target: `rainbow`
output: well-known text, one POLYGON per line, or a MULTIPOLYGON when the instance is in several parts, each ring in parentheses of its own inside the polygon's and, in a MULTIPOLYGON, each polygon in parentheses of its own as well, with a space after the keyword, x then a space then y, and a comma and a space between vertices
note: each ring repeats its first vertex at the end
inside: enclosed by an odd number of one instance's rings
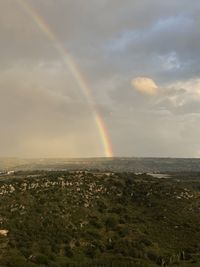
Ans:
POLYGON ((111 143, 106 126, 103 119, 101 115, 98 111, 95 105, 91 91, 88 83, 73 59, 66 49, 59 40, 56 35, 51 29, 48 24, 44 19, 31 5, 27 0, 18 0, 19 3, 36 24, 39 28, 48 38, 54 45, 55 49, 59 52, 64 62, 69 69, 79 86, 88 103, 93 115, 94 119, 103 147, 105 156, 108 157, 113 157, 112 147, 111 143))

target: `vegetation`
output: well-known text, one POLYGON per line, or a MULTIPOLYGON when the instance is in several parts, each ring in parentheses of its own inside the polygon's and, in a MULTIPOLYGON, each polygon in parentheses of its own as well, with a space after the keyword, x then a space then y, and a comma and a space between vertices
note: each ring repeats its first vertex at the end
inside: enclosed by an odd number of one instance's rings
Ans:
POLYGON ((181 173, 174 175, 173 178, 159 179, 144 174, 138 175, 131 173, 94 172, 78 171, 70 172, 62 171, 29 171, 25 172, 18 172, 9 176, 2 176, 0 182, 0 267, 26 267, 47 266, 51 267, 84 266, 119 267, 126 266, 133 267, 178 266, 193 267, 200 266, 200 181, 197 175, 191 175, 192 179, 182 179, 181 173))
POLYGON ((196 158, 138 158, 134 157, 126 158, 122 158, 101 158, 67 159, 63 158, 59 159, 31 159, 9 158, 0 158, 0 171, 6 171, 11 169, 16 171, 23 170, 25 171, 30 170, 80 170, 88 170, 92 171, 97 170, 103 171, 124 172, 155 172, 159 172, 163 173, 172 172, 181 172, 182 174, 189 171, 190 172, 200 173, 200 159, 196 158))

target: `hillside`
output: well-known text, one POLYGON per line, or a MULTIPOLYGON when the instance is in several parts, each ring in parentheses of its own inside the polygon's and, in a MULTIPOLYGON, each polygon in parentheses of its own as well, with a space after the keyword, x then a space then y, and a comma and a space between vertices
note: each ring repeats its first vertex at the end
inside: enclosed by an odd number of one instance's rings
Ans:
POLYGON ((200 266, 200 181, 197 176, 193 179, 181 179, 181 174, 168 179, 158 179, 144 174, 138 175, 130 173, 92 172, 79 171, 75 172, 57 171, 52 172, 45 171, 17 172, 10 176, 1 176, 0 183, 0 266, 4 267, 25 266, 50 266, 54 267, 77 266, 123 266, 200 266))

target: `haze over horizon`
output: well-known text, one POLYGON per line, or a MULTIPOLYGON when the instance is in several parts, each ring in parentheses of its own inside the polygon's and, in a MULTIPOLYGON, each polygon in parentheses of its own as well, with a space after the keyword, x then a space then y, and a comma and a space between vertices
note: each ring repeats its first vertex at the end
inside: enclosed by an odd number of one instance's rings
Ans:
POLYGON ((160 157, 200 157, 200 151, 200 45, 200 15, 200 1, 172 0, 167 1, 151 0, 95 0, 91 1, 65 0, 1 0, 0 5, 0 32, 1 40, 0 59, 0 120, 1 124, 0 139, 0 157, 46 158, 104 157, 109 142, 108 135, 112 144, 113 156, 160 157), (80 88, 80 83, 66 65, 65 53, 72 58, 78 72, 91 93, 93 103, 87 102, 87 97, 80 88), (99 130, 93 110, 97 111, 102 120, 99 130), (23 7, 29 6, 30 11, 23 7))

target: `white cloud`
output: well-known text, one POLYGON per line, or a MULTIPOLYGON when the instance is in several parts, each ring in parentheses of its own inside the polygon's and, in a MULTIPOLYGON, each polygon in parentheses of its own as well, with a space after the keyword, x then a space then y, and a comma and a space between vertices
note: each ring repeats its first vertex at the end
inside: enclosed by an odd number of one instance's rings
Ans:
POLYGON ((158 92, 158 87, 154 81, 150 78, 146 77, 138 77, 132 80, 132 86, 133 86, 135 90, 139 91, 141 93, 148 95, 156 95, 158 92))

